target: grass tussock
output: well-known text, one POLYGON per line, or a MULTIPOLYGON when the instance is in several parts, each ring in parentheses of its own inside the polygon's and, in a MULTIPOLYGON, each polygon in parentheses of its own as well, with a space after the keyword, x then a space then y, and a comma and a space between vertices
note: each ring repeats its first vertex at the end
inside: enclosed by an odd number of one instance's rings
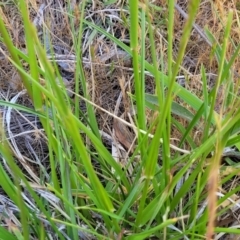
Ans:
POLYGON ((240 233, 238 221, 239 203, 239 161, 240 157, 239 132, 240 105, 239 96, 239 5, 237 1, 93 1, 37 1, 0 1, 0 103, 1 125, 0 138, 0 239, 189 239, 236 239, 240 233))

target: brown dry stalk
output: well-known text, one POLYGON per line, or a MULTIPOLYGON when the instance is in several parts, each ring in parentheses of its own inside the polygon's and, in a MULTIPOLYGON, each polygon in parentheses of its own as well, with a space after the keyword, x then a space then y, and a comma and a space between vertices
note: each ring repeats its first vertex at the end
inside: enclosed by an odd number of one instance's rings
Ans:
POLYGON ((212 159, 211 169, 209 173, 208 186, 208 223, 206 236, 206 240, 212 240, 214 237, 214 231, 216 220, 217 202, 217 194, 219 179, 219 168, 222 152, 219 148, 215 148, 219 151, 216 151, 216 152, 212 159))
POLYGON ((216 194, 217 184, 217 175, 218 171, 217 168, 212 167, 211 174, 211 176, 209 176, 208 195, 208 219, 209 219, 207 228, 206 239, 208 240, 212 240, 214 235, 214 231, 216 214, 217 204, 216 206, 217 198, 216 194))

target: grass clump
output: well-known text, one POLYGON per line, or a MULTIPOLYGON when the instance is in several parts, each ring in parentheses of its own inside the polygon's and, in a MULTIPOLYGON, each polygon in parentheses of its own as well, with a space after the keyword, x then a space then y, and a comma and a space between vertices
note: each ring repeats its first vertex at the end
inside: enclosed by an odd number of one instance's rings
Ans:
MULTIPOLYGON (((200 1, 190 1, 188 6, 181 6, 173 1, 157 6, 154 2, 133 0, 128 2, 107 1, 55 2, 47 5, 32 1, 21 0, 17 2, 11 1, 1 6, 0 31, 1 54, 5 64, 1 97, 2 125, 0 151, 1 155, 0 174, 2 214, 0 232, 2 239, 211 239, 224 239, 240 232, 234 213, 239 210, 238 195, 239 124, 240 113, 236 70, 239 48, 235 45, 232 30, 238 15, 237 6, 223 19, 224 23, 219 38, 215 37, 210 25, 204 30, 197 24, 203 13, 200 1), (209 54, 209 66, 199 58, 193 69, 192 60, 189 56, 196 35, 195 31, 202 37, 209 54), (22 33, 16 32, 9 17, 9 9, 16 11, 18 24, 22 26, 22 33), (185 19, 181 24, 177 21, 179 12, 185 19), (158 26, 166 27, 161 33, 158 26), (10 81, 4 80, 4 76, 10 77, 10 81)), ((217 3, 212 5, 212 13, 219 13, 217 3)))

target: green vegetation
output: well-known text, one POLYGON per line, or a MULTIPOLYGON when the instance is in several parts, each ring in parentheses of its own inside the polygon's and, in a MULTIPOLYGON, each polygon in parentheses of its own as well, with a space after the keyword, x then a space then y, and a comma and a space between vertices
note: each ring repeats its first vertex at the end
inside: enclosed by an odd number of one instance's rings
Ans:
MULTIPOLYGON (((238 94, 238 84, 235 80, 232 68, 238 56, 239 49, 231 40, 231 29, 233 22, 233 12, 229 12, 220 43, 216 40, 213 33, 206 29, 205 33, 212 46, 212 56, 217 62, 217 77, 213 88, 209 90, 206 67, 202 65, 200 70, 202 86, 200 94, 180 85, 176 80, 181 70, 181 64, 184 58, 200 3, 199 0, 190 1, 188 9, 188 17, 183 28, 177 54, 174 51, 174 1, 169 0, 166 19, 167 25, 167 62, 157 54, 156 35, 152 15, 162 9, 147 1, 132 0, 125 4, 122 18, 129 29, 130 47, 101 26, 95 24, 84 18, 85 9, 89 1, 82 1, 79 5, 79 27, 75 28, 73 10, 69 1, 68 11, 69 24, 72 34, 73 49, 76 55, 74 98, 70 98, 58 69, 56 62, 50 60, 33 24, 29 18, 27 1, 19 0, 17 6, 22 17, 26 46, 25 52, 18 49, 12 39, 4 18, 0 18, 0 41, 8 51, 9 60, 16 69, 33 104, 32 108, 2 99, 0 105, 10 113, 14 109, 37 116, 42 124, 44 136, 47 140, 49 165, 38 169, 38 179, 34 182, 16 162, 22 161, 12 145, 8 131, 7 114, 1 117, 5 128, 1 128, 1 138, 0 151, 2 159, 0 166, 0 185, 4 196, 18 209, 12 213, 19 222, 8 219, 8 208, 1 213, 0 239, 126 239, 131 240, 154 239, 212 239, 214 233, 218 240, 224 234, 240 234, 239 226, 229 228, 218 224, 231 209, 238 206, 236 197, 240 189, 239 184, 231 184, 233 180, 238 181, 238 166, 231 157, 227 156, 224 164, 221 163, 227 147, 235 147, 233 155, 239 153, 240 111, 240 100, 238 94), (83 56, 82 44, 83 32, 90 27, 95 34, 100 34, 131 56, 133 69, 133 91, 124 97, 130 100, 129 105, 136 110, 131 123, 117 116, 116 120, 136 134, 136 140, 126 152, 124 164, 118 162, 104 142, 100 129, 96 112, 100 108, 94 103, 82 62, 83 56), (154 79, 154 94, 145 93, 147 73, 154 79), (224 88, 220 108, 216 110, 219 88, 224 88), (178 141, 173 141, 172 129, 178 132, 178 141), (234 50, 230 58, 227 52, 230 44, 234 50), (79 103, 85 101, 85 111, 81 111, 79 103), (148 110, 154 116, 149 120, 146 113, 148 110), (41 79, 45 81, 43 85, 41 79)), ((118 1, 106 1, 105 5, 114 4, 118 1)), ((45 30, 46 36, 51 34, 45 30)), ((110 117, 114 115, 107 111, 110 117)))

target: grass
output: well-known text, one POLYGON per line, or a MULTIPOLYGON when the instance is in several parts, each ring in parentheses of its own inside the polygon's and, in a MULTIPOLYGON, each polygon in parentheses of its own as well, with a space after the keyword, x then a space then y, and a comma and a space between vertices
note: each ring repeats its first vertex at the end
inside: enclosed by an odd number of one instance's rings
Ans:
MULTIPOLYGON (((72 40, 72 48, 76 57, 73 98, 69 97, 69 91, 65 86, 56 61, 49 61, 49 54, 55 58, 54 48, 43 44, 31 20, 30 8, 24 0, 20 0, 16 3, 9 1, 20 14, 25 37, 26 51, 22 51, 15 43, 9 29, 3 7, 0 22, 0 44, 5 47, 1 51, 15 68, 25 88, 13 97, 0 100, 2 108, 2 122, 0 151, 1 155, 0 175, 1 195, 3 207, 1 211, 0 239, 176 239, 222 239, 233 234, 240 235, 239 226, 230 213, 239 210, 238 164, 234 161, 238 159, 239 147, 239 120, 240 116, 238 90, 239 84, 234 75, 234 65, 238 58, 239 47, 234 45, 231 33, 236 15, 234 11, 230 11, 223 29, 220 42, 208 28, 204 33, 212 47, 212 55, 217 64, 216 70, 217 76, 213 89, 209 89, 207 76, 209 69, 201 65, 200 70, 202 87, 197 94, 186 86, 181 86, 176 80, 183 68, 182 64, 191 40, 193 26, 200 10, 200 1, 189 1, 188 16, 183 27, 177 53, 174 48, 175 30, 175 10, 174 1, 169 0, 165 14, 167 45, 167 52, 159 51, 159 44, 156 40, 157 32, 154 13, 158 21, 163 20, 157 14, 163 10, 151 2, 134 0, 123 4, 120 11, 130 37, 130 46, 119 39, 103 27, 85 18, 85 14, 90 3, 84 0, 73 8, 69 2, 65 8, 72 40), (132 92, 125 93, 123 83, 120 89, 121 95, 117 98, 124 103, 124 113, 119 117, 121 110, 116 111, 104 110, 106 118, 113 117, 118 125, 114 134, 104 132, 99 113, 102 107, 92 96, 98 92, 93 90, 97 85, 95 68, 91 64, 90 79, 83 63, 85 46, 83 38, 90 28, 93 32, 92 39, 98 34, 112 43, 115 47, 123 50, 132 58, 132 92), (42 159, 36 164, 30 164, 17 145, 11 126, 11 119, 14 111, 37 117, 41 123, 42 131, 39 135, 46 140, 48 165, 44 164, 42 159), (22 105, 16 102, 26 91, 33 107, 22 105), (151 94, 146 92, 147 79, 150 75, 154 87, 151 94), (135 135, 136 141, 127 142, 127 133, 135 135), (231 219, 230 226, 222 224, 226 218, 231 219), (221 105, 218 103, 220 90, 223 89, 221 105), (107 145, 104 136, 110 139, 110 149, 107 145), (229 148, 231 153, 226 157, 226 152, 229 148), (84 102, 84 111, 79 105, 84 102), (149 119, 147 112, 154 116, 149 119), (112 153, 116 148, 117 157, 112 153), (229 48, 234 50, 229 55, 229 48)), ((47 25, 43 26, 45 39, 51 39, 52 34, 47 25)), ((96 59, 93 46, 88 46, 92 59, 96 59)), ((36 161, 33 156, 41 156, 39 149, 32 156, 32 161, 36 161)), ((128 75, 120 71, 121 77, 126 80, 128 75)), ((115 0, 102 5, 117 4, 115 0)), ((113 75, 114 64, 110 66, 110 71, 113 75)))

